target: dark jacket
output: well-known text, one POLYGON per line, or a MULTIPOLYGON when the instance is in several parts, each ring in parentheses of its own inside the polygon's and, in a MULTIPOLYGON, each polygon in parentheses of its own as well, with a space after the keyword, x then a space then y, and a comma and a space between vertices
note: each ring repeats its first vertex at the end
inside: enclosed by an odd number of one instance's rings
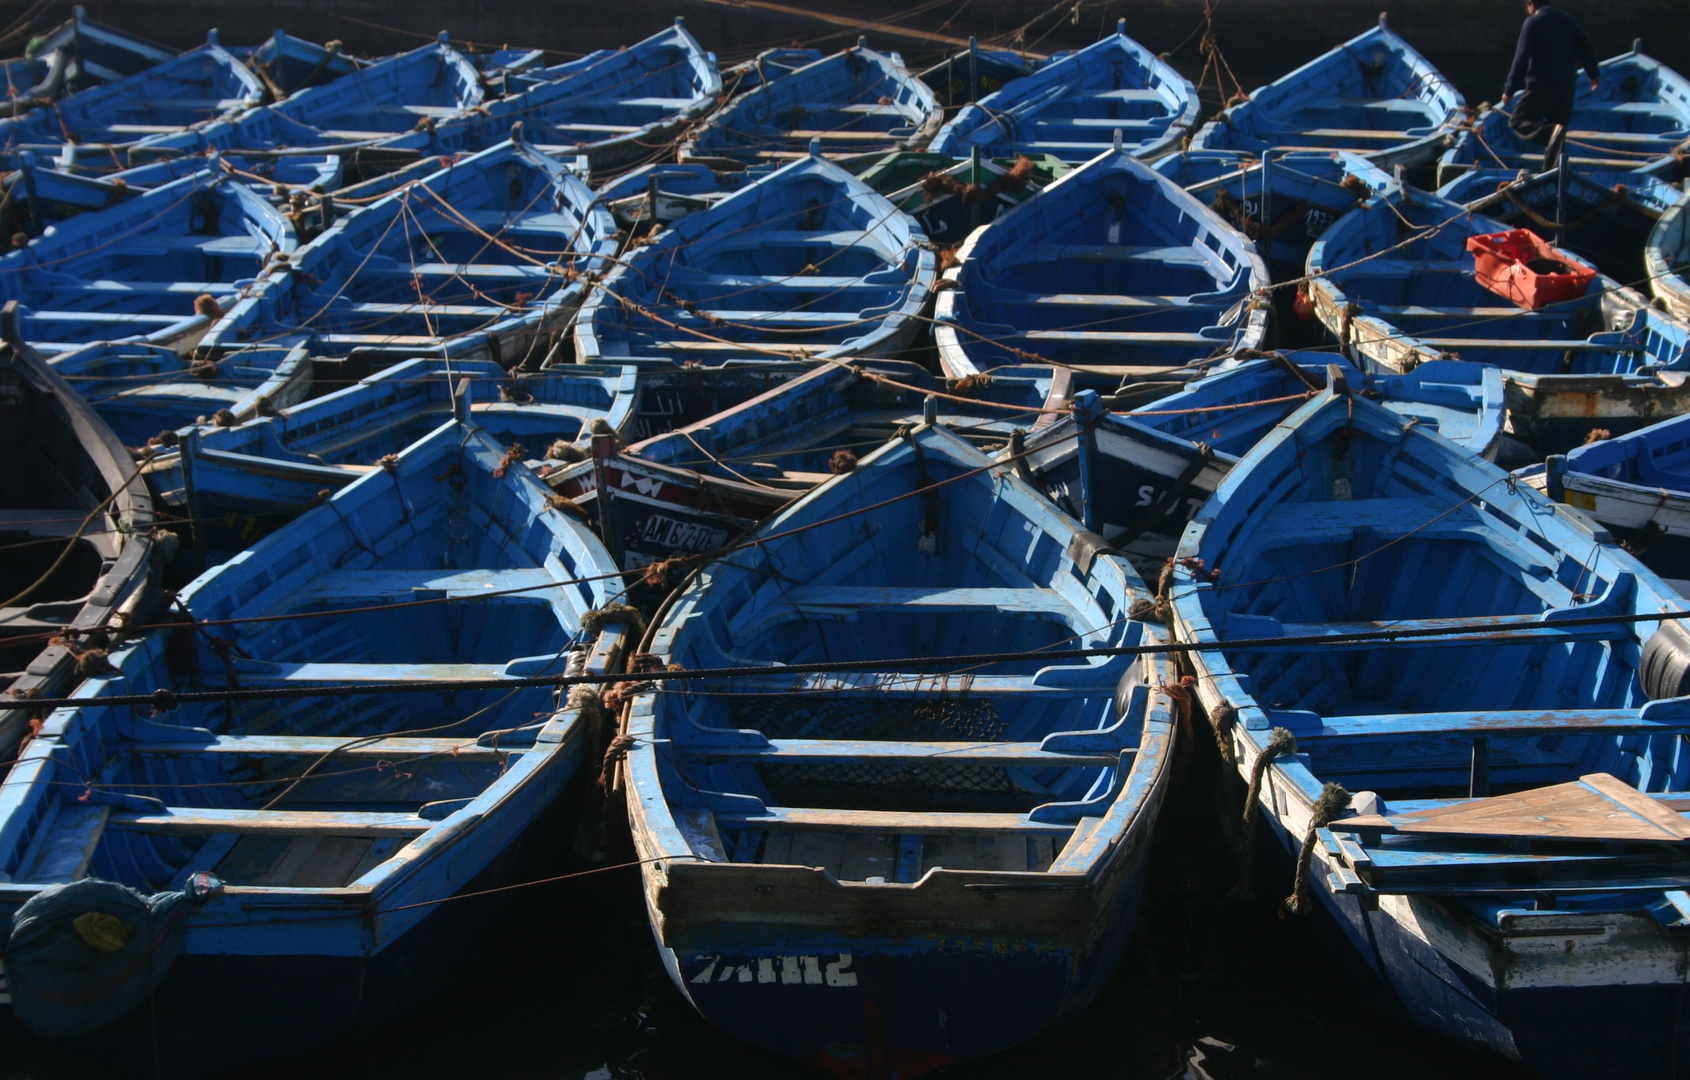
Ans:
POLYGON ((1522 27, 1515 57, 1505 85, 1504 97, 1522 88, 1542 87, 1546 89, 1566 88, 1574 83, 1581 65, 1592 80, 1600 78, 1599 62, 1593 43, 1572 16, 1551 6, 1542 8, 1527 18, 1522 27))

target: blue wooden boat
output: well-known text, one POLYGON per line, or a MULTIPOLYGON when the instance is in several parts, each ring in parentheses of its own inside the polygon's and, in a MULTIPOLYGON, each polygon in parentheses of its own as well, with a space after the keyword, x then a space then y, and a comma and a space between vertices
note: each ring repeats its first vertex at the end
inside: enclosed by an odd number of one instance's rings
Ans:
POLYGON ((201 426, 182 432, 180 455, 163 455, 147 468, 148 478, 162 500, 194 519, 212 523, 225 515, 257 519, 259 526, 290 518, 316 501, 321 491, 345 487, 428 434, 451 416, 457 398, 483 433, 502 446, 523 448, 516 461, 578 456, 595 425, 620 433, 629 429, 634 404, 635 370, 566 365, 535 373, 510 373, 488 361, 416 359, 395 365, 357 383, 238 423, 201 426))
POLYGON ((1002 367, 964 386, 948 384, 915 363, 877 359, 850 365, 821 364, 811 372, 703 420, 631 446, 630 453, 643 459, 764 486, 807 489, 836 473, 851 470, 859 457, 881 446, 899 430, 923 422, 924 411, 931 405, 933 421, 985 450, 1001 449, 1016 431, 1036 430, 1066 411, 1072 383, 1067 370, 1047 367, 1002 367))
POLYGON ((19 302, 19 333, 48 355, 97 341, 140 340, 185 352, 224 345, 223 336, 249 317, 272 288, 287 288, 285 267, 277 270, 297 246, 291 222, 266 200, 216 166, 150 190, 109 209, 82 214, 49 229, 43 236, 0 257, 0 300, 19 302))
POLYGON ((610 211, 620 227, 631 230, 631 235, 642 236, 661 226, 667 226, 696 211, 707 208, 733 192, 773 171, 773 166, 762 166, 735 172, 719 172, 699 164, 660 163, 638 167, 595 188, 595 199, 610 211))
POLYGON ((806 157, 817 140, 826 156, 848 166, 865 165, 897 149, 922 149, 938 129, 943 114, 929 87, 907 71, 899 54, 874 52, 861 37, 855 46, 804 66, 741 95, 711 117, 681 145, 678 158, 726 169, 806 157))
POLYGON ((10 113, 15 115, 85 89, 119 80, 176 57, 178 51, 87 17, 85 7, 76 5, 70 19, 33 40, 25 55, 0 61, 10 113))
POLYGON ((1183 537, 1171 594, 1177 636, 1195 645, 1196 693, 1251 788, 1252 812, 1285 855, 1271 890, 1340 934, 1419 1022, 1450 1038, 1512 1058, 1549 1076, 1586 1079, 1676 1075, 1672 1062, 1690 1021, 1676 1010, 1683 913, 1675 900, 1685 886, 1683 771, 1673 764, 1687 735, 1683 623, 1649 619, 1684 606, 1655 574, 1499 469, 1338 385, 1307 404, 1242 459, 1183 537), (1359 630, 1407 633, 1390 641, 1349 639, 1359 630), (1565 625, 1568 620, 1633 617, 1642 621, 1565 625), (1300 850, 1306 874, 1290 869, 1300 850))
POLYGON ((195 424, 230 426, 300 402, 313 389, 310 350, 305 343, 256 345, 211 356, 185 357, 173 348, 139 342, 100 342, 64 352, 51 361, 55 371, 93 407, 125 446, 142 447, 166 432, 176 433, 195 424))
MULTIPOLYGON (((1601 86, 1592 91, 1581 76, 1577 84, 1574 113, 1566 144, 1571 166, 1581 171, 1635 169, 1667 155, 1690 138, 1690 80, 1641 51, 1639 40, 1629 52, 1601 63, 1601 86)), ((1439 184, 1449 184, 1459 173, 1478 168, 1536 172, 1544 170, 1543 147, 1524 142, 1509 126, 1510 110, 1492 107, 1463 129, 1439 160, 1439 184)))
POLYGON ((264 83, 272 102, 284 100, 296 92, 330 82, 342 76, 354 73, 363 65, 355 58, 342 52, 342 42, 331 41, 324 45, 298 38, 278 29, 262 44, 250 50, 242 50, 245 62, 264 83))
POLYGON ((970 236, 958 253, 960 264, 944 274, 956 286, 937 297, 934 330, 944 374, 961 379, 1007 363, 1053 363, 1074 369, 1078 385, 1108 390, 1136 377, 1161 374, 1244 349, 1261 348, 1268 329, 1269 303, 1256 295, 1269 285, 1268 272, 1253 244, 1185 191, 1138 159, 1124 146, 1094 159, 970 236))
POLYGON ((24 149, 52 153, 71 143, 85 149, 105 147, 121 168, 128 148, 142 141, 180 132, 202 122, 251 109, 263 101, 266 90, 261 80, 236 57, 220 46, 214 29, 205 45, 153 65, 123 79, 81 91, 56 103, 53 108, 32 110, 24 115, 0 118, 0 153, 12 158, 24 149))
POLYGON ((724 93, 731 97, 749 91, 819 60, 825 55, 821 50, 794 46, 763 50, 749 60, 731 66, 722 70, 724 93))
MULTIPOLYGON (((11 195, 0 208, 0 226, 9 236, 21 231, 37 237, 49 226, 88 211, 105 209, 159 186, 206 169, 209 160, 197 157, 170 158, 114 172, 88 169, 62 157, 50 166, 25 153, 17 169, 0 180, 11 195)), ((265 158, 219 157, 219 167, 268 196, 271 203, 288 204, 292 191, 330 192, 340 187, 343 167, 338 155, 320 155, 265 158)))
POLYGON ((1600 439, 1558 455, 1551 455, 1542 465, 1517 472, 1524 482, 1545 492, 1551 500, 1575 507, 1623 540, 1646 564, 1683 579, 1690 546, 1690 416, 1677 416, 1617 437, 1600 439))
POLYGON ((1466 101, 1454 85, 1405 40, 1389 28, 1382 14, 1378 25, 1264 87, 1254 90, 1246 101, 1229 107, 1204 126, 1192 141, 1192 150, 1236 150, 1259 155, 1274 149, 1303 148, 1347 151, 1363 155, 1383 166, 1429 164, 1443 150, 1447 134, 1461 118, 1466 101))
MULTIPOLYGON (((1251 160, 1233 152, 1191 151, 1172 154, 1155 163, 1156 171, 1174 181, 1255 243, 1276 283, 1302 277, 1309 249, 1339 217, 1368 199, 1398 186, 1392 175, 1362 155, 1343 151, 1286 151, 1251 160)), ((1282 289, 1275 294, 1283 323, 1293 317, 1289 308, 1294 294, 1282 289)))
MULTIPOLYGON (((538 475, 586 520, 624 570, 640 570, 677 556, 709 555, 720 550, 796 497, 796 492, 658 463, 620 450, 615 434, 602 433, 591 436, 591 457, 575 463, 548 463, 538 475)), ((629 589, 629 603, 659 605, 670 591, 666 582, 651 586, 641 580, 629 589)))
MULTIPOLYGON (((1166 546, 1198 511, 1236 461, 1326 384, 1331 353, 1276 353, 1222 368, 1163 398, 1124 412, 1107 411, 1108 402, 1089 390, 1076 394, 1073 413, 1012 442, 1002 458, 1066 512, 1119 548, 1145 541, 1166 546)), ((1494 458, 1503 444, 1504 388, 1500 369, 1487 365, 1432 360, 1406 375, 1366 375, 1344 363, 1337 366, 1349 384, 1398 414, 1486 458, 1494 458)))
POLYGON ((859 173, 861 179, 914 219, 933 243, 943 246, 960 244, 974 229, 991 222, 1070 170, 1067 164, 1054 158, 995 161, 977 156, 959 161, 942 154, 903 151, 888 155, 859 173))
POLYGON ((1340 219, 1311 250, 1308 266, 1314 310, 1357 367, 1404 373, 1426 360, 1453 358, 1503 367, 1508 384, 1509 431, 1548 454, 1582 443, 1592 428, 1627 431, 1690 408, 1690 393, 1678 373, 1690 368, 1690 328, 1650 307, 1644 296, 1600 275, 1584 297, 1530 312, 1484 288, 1476 281, 1474 257, 1464 249, 1468 237, 1505 231, 1503 224, 1431 195, 1408 188, 1379 197, 1340 219))
MULTIPOLYGON (((123 444, 88 403, 33 350, 15 337, 15 310, 9 305, 0 316, 6 336, 0 347, 0 448, 6 463, 0 470, 0 542, 7 550, 0 567, 0 686, 14 699, 50 697, 66 691, 95 667, 96 658, 82 659, 89 651, 106 648, 105 632, 116 618, 147 618, 160 600, 158 579, 174 542, 154 532, 154 504, 123 444)), ((30 733, 30 713, 0 707, 0 753, 10 762, 21 739, 30 733)))
POLYGON ((522 123, 527 140, 552 155, 580 155, 586 159, 589 177, 595 181, 620 170, 666 158, 679 133, 718 105, 723 85, 714 56, 703 49, 677 18, 674 25, 627 48, 609 52, 587 64, 578 60, 534 87, 489 104, 484 115, 467 114, 438 124, 428 148, 436 152, 475 152, 505 139, 513 123, 522 123))
POLYGON ((910 344, 923 330, 916 318, 930 297, 936 277, 935 259, 917 225, 870 188, 819 154, 819 149, 678 222, 626 256, 582 306, 574 328, 577 360, 590 363, 619 363, 632 356, 672 362, 887 355, 910 344))
POLYGON ((1441 198, 1464 205, 1511 228, 1528 228, 1596 265, 1605 274, 1642 291, 1647 276, 1645 248, 1661 216, 1684 196, 1683 189, 1644 172, 1597 171, 1587 174, 1568 166, 1563 190, 1560 167, 1534 175, 1513 175, 1490 169, 1478 169, 1460 175, 1437 191, 1441 198))
POLYGON ((1655 298, 1668 311, 1680 319, 1690 321, 1690 208, 1690 195, 1685 195, 1663 212, 1650 234, 1645 246, 1644 266, 1655 298))
POLYGON ((400 360, 422 354, 495 360, 508 366, 531 356, 537 364, 580 303, 588 275, 602 272, 616 248, 616 228, 609 212, 594 203, 592 191, 563 164, 520 141, 508 141, 411 183, 342 220, 298 252, 290 289, 252 312, 245 330, 264 335, 296 328, 314 333, 319 351, 332 355, 370 349, 400 360))
POLYGON ((1119 143, 1135 156, 1152 160, 1175 150, 1196 125, 1202 108, 1194 85, 1126 33, 1124 18, 1113 35, 1049 64, 964 108, 944 126, 930 148, 934 152, 965 158, 977 147, 984 156, 1049 155, 1075 165, 1088 161, 1119 143))
MULTIPOLYGON (((201 637, 191 624, 126 642, 109 659, 116 672, 83 685, 81 706, 55 712, 13 770, 0 799, 0 908, 8 917, 54 883, 97 897, 105 880, 157 895, 197 882, 196 902, 153 928, 156 986, 129 1015, 112 999, 98 1015, 60 1016, 29 993, 33 982, 63 988, 10 941, 6 958, 12 1013, 24 1023, 133 1062, 156 1062, 173 1075, 300 1049, 333 1036, 367 1015, 425 998, 459 956, 492 938, 498 911, 441 903, 523 873, 517 861, 600 733, 597 715, 541 686, 384 695, 371 689, 396 680, 488 679, 607 670, 628 647, 623 623, 586 619, 617 596, 616 568, 598 540, 549 505, 550 491, 523 468, 505 468, 505 448, 475 427, 450 421, 392 462, 330 498, 293 526, 195 579, 178 597, 190 619, 217 623, 201 637), (115 693, 320 685, 323 696, 189 705, 153 717, 99 700, 115 693), (363 689, 348 698, 328 687, 363 689)), ((147 981, 149 964, 123 971, 86 973, 76 988, 89 1008, 147 981)), ((56 932, 74 935, 69 911, 56 932)))
POLYGON ((450 46, 444 31, 436 42, 381 60, 331 82, 298 91, 281 102, 255 109, 229 120, 202 125, 187 133, 150 137, 131 154, 154 157, 201 153, 206 150, 323 153, 349 153, 356 149, 375 156, 378 168, 426 151, 438 126, 483 107, 485 96, 480 74, 467 57, 450 46), (381 143, 385 153, 371 149, 381 143))
POLYGON ((970 36, 967 48, 920 72, 920 79, 933 89, 941 105, 947 108, 957 108, 980 100, 1005 88, 1009 83, 1036 72, 1042 65, 1044 59, 1007 49, 982 48, 977 38, 970 36))
POLYGON ((654 932, 673 983, 706 1018, 733 1036, 844 1076, 916 1075, 1021 1042, 1073 1013, 1110 979, 1133 928, 1151 831, 1170 775, 1171 714, 1152 687, 1172 678, 1172 667, 1140 657, 973 665, 961 674, 906 658, 984 651, 1155 644, 1162 629, 1124 617, 1145 591, 1134 570, 1011 475, 993 475, 989 459, 941 427, 922 425, 778 513, 752 534, 753 550, 708 564, 674 596, 646 642, 661 664, 764 667, 761 674, 644 692, 633 700, 624 731, 634 740, 622 774, 654 932), (879 662, 877 670, 821 677, 782 669, 825 659, 879 662), (921 488, 954 479, 930 498, 910 497, 921 488))

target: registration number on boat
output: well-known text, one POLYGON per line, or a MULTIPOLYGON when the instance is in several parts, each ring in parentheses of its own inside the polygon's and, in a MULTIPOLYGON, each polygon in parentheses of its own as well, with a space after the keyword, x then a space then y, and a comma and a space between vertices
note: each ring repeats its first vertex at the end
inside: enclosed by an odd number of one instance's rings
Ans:
POLYGON ((726 982, 801 985, 821 985, 838 988, 857 986, 857 974, 852 971, 853 955, 841 953, 830 959, 825 956, 793 956, 738 958, 714 955, 695 957, 693 963, 702 963, 703 967, 686 980, 692 984, 722 983, 726 982))

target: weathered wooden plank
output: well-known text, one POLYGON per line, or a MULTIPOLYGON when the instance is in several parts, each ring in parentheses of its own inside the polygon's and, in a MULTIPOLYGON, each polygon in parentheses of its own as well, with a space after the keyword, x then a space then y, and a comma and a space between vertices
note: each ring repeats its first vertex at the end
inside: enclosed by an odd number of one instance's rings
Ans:
POLYGON ((333 753, 339 759, 390 759, 398 756, 443 755, 461 761, 496 762, 513 752, 521 752, 522 748, 506 749, 477 745, 474 741, 460 738, 414 738, 399 736, 364 738, 320 736, 251 736, 234 735, 217 737, 204 741, 136 742, 127 747, 132 754, 160 756, 175 756, 203 754, 254 755, 302 755, 315 756, 333 753))
POLYGON ((1298 742, 1330 740, 1358 741, 1401 738, 1466 740, 1476 736, 1529 737, 1587 732, 1607 734, 1680 732, 1690 728, 1690 720, 1648 720, 1636 709, 1569 709, 1504 712, 1474 711, 1321 717, 1321 730, 1297 733, 1298 742))
POLYGON ((259 811, 212 808, 167 808, 160 813, 114 813, 108 821, 112 827, 176 834, 194 834, 228 832, 339 836, 420 835, 438 824, 410 814, 396 813, 333 811, 259 811))
POLYGON ((1071 753, 1040 750, 1040 743, 940 742, 793 739, 769 741, 768 746, 724 746, 675 744, 676 752, 685 756, 719 760, 776 761, 781 763, 854 761, 871 762, 902 761, 931 763, 949 763, 1005 767, 1083 767, 1114 766, 1133 755, 1130 749, 1117 754, 1105 752, 1071 753))
POLYGON ((926 834, 1014 832, 1055 836, 1065 836, 1073 831, 1075 825, 1032 821, 1024 815, 1003 813, 946 813, 769 807, 760 813, 718 813, 718 821, 735 826, 772 829, 856 831, 926 834))
POLYGON ((1333 822, 1332 830, 1350 832, 1377 829, 1396 833, 1454 835, 1477 837, 1496 836, 1535 839, 1649 842, 1690 840, 1690 822, 1608 773, 1592 773, 1577 781, 1398 815, 1369 815, 1333 822))

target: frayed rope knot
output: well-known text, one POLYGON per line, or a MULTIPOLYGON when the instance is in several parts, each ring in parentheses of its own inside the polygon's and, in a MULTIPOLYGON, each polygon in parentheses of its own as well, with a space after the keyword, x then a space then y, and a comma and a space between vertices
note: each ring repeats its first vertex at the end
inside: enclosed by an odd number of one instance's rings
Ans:
POLYGON ((547 450, 545 456, 547 460, 570 464, 586 460, 586 452, 572 442, 561 438, 554 441, 547 450))
POLYGON ((493 477, 502 479, 506 474, 510 466, 522 462, 526 456, 526 449, 518 442, 507 447, 499 463, 493 471, 493 477))
POLYGON ((1304 914, 1311 906, 1308 891, 1313 851, 1319 830, 1338 818, 1349 806, 1352 796, 1341 784, 1328 782, 1324 786, 1321 794, 1314 807, 1309 827, 1303 841, 1296 867, 1293 889, 1282 905, 1281 917, 1304 914))
POLYGON ((617 764, 625 760, 635 743, 634 737, 627 734, 618 734, 606 748, 598 780, 598 787, 604 794, 609 792, 617 764))
POLYGON ((1236 767, 1236 756, 1232 738, 1232 734, 1237 724, 1238 715, 1235 707, 1230 703, 1222 703, 1211 716, 1211 725, 1214 730, 1218 751, 1228 767, 1236 767))
POLYGON ((1296 751, 1296 739, 1288 729, 1275 726, 1264 749, 1253 764, 1243 812, 1243 829, 1241 837, 1241 871, 1239 880, 1228 897, 1235 902, 1246 903, 1253 899, 1252 875, 1253 871, 1254 839, 1259 812, 1259 798, 1264 774, 1275 758, 1296 751))
POLYGON ((590 610, 583 615, 581 621, 582 628, 587 634, 596 636, 612 623, 626 623, 631 635, 635 637, 643 635, 645 622, 639 610, 631 605, 613 603, 600 608, 590 610))

